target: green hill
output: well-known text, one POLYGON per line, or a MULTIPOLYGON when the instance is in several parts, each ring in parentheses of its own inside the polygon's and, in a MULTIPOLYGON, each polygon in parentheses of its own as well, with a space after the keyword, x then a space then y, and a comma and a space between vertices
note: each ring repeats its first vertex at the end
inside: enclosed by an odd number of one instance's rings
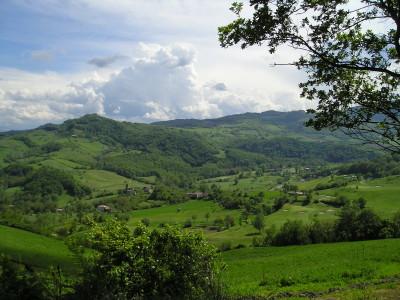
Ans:
MULTIPOLYGON (((271 111, 258 114, 244 114, 209 120, 178 120, 148 124, 121 122, 93 115, 66 121, 59 125, 47 124, 33 130, 0 133, 0 252, 38 267, 60 264, 67 272, 76 270, 75 260, 61 239, 71 236, 79 237, 93 221, 102 222, 109 218, 116 218, 126 223, 132 230, 140 221, 153 229, 168 224, 204 234, 205 238, 221 250, 221 256, 228 266, 222 278, 231 294, 296 295, 301 292, 321 292, 333 287, 345 288, 361 282, 377 282, 398 275, 398 240, 392 240, 283 247, 258 247, 267 244, 267 234, 272 234, 288 221, 309 228, 321 221, 328 230, 341 219, 340 212, 356 203, 364 203, 366 215, 378 221, 380 228, 389 229, 389 220, 400 207, 398 202, 400 157, 382 157, 376 149, 360 146, 346 136, 323 131, 317 132, 302 126, 307 114, 301 111, 284 113, 271 111), (258 216, 263 217, 264 229, 254 226, 258 216)), ((398 237, 393 234, 380 237, 398 237)))
MULTIPOLYGON (((351 145, 351 141, 346 137, 334 135, 328 132, 317 132, 302 126, 306 116, 303 111, 286 113, 276 112, 237 115, 211 120, 179 120, 153 124, 140 124, 116 121, 95 115, 87 115, 80 118, 66 121, 59 125, 47 124, 33 130, 8 132, 0 134, 0 204, 15 206, 29 212, 53 211, 59 208, 84 211, 89 211, 97 205, 107 203, 120 212, 126 214, 128 210, 158 206, 161 199, 176 203, 186 200, 185 193, 198 187, 201 180, 255 171, 299 169, 307 167, 322 168, 336 164, 361 160, 377 156, 379 152, 357 145, 351 145), (160 187, 159 195, 149 199, 143 188, 152 185, 160 187), (136 199, 119 194, 128 187, 135 188, 136 199), (77 199, 85 199, 82 207, 76 205, 77 199)), ((39 222, 35 215, 22 223, 39 222)))
POLYGON ((33 165, 44 164, 59 168, 72 170, 83 169, 94 169, 107 170, 132 179, 151 176, 169 181, 168 183, 184 185, 193 178, 222 176, 239 170, 263 166, 267 168, 291 164, 311 165, 346 162, 374 157, 376 153, 366 148, 361 148, 343 136, 335 136, 328 132, 317 132, 304 127, 305 113, 300 111, 290 113, 268 112, 257 114, 246 114, 226 117, 213 120, 179 120, 147 125, 115 121, 95 115, 87 115, 81 118, 67 121, 60 125, 47 124, 34 130, 4 133, 0 135, 0 167, 17 162, 33 165))

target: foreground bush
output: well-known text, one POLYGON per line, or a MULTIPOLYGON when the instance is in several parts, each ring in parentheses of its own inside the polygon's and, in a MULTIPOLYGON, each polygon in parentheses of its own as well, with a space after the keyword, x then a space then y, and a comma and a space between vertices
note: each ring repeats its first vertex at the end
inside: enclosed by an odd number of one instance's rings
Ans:
POLYGON ((33 300, 50 299, 42 280, 37 275, 30 267, 20 265, 3 256, 0 256, 0 299, 17 300, 33 300))
POLYGON ((84 264, 83 281, 76 287, 76 298, 85 299, 215 299, 218 294, 217 286, 218 264, 216 249, 210 245, 198 234, 182 232, 170 227, 152 230, 142 226, 137 227, 133 233, 124 225, 116 221, 109 221, 104 224, 94 226, 88 235, 87 241, 91 248, 95 250, 94 256, 84 264))

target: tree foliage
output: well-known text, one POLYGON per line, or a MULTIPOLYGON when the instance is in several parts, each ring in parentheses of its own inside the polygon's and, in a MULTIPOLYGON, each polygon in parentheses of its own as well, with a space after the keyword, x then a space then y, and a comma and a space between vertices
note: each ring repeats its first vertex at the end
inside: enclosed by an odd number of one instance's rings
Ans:
POLYGON ((42 281, 30 267, 20 265, 3 256, 0 256, 0 299, 19 300, 32 300, 51 299, 48 296, 47 291, 42 281))
POLYGON ((342 128, 347 133, 365 141, 379 145, 390 151, 400 152, 400 71, 399 67, 400 57, 400 1, 390 1, 361 0, 356 3, 346 0, 249 0, 254 13, 250 18, 242 17, 244 3, 234 2, 231 9, 237 16, 236 20, 225 26, 219 27, 219 39, 222 46, 227 47, 238 44, 243 48, 255 45, 266 45, 270 53, 274 53, 282 46, 287 46, 299 51, 300 55, 295 61, 283 63, 305 71, 308 77, 307 81, 300 84, 302 98, 319 101, 317 107, 308 111, 313 114, 307 124, 318 130, 325 128, 334 129, 342 128))
POLYGON ((360 206, 360 201, 359 200, 346 204, 341 210, 337 220, 333 221, 323 221, 316 218, 310 223, 306 224, 299 220, 287 220, 278 231, 267 229, 265 234, 258 246, 263 245, 285 246, 290 245, 301 245, 315 243, 327 243, 332 242, 355 241, 370 240, 390 238, 396 238, 400 236, 400 212, 398 212, 388 219, 383 219, 370 209, 360 206))
POLYGON ((176 229, 168 227, 152 230, 142 226, 137 227, 132 234, 128 227, 116 221, 111 220, 101 225, 94 225, 88 236, 87 244, 96 252, 92 260, 85 264, 83 281, 77 289, 77 295, 83 299, 203 299, 209 299, 216 294, 215 286, 218 264, 216 249, 205 241, 200 235, 187 232, 181 232, 176 229))

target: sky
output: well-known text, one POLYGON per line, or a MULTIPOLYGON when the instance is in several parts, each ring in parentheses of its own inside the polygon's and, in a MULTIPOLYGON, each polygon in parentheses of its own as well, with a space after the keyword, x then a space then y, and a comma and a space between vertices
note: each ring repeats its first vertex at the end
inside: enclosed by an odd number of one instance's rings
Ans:
POLYGON ((295 54, 287 48, 272 55, 263 47, 254 47, 243 50, 238 47, 221 48, 218 41, 218 26, 226 25, 235 18, 229 10, 232 0, 2 0, 0 7, 0 131, 32 128, 47 123, 58 123, 90 113, 94 113, 115 119, 136 122, 149 122, 180 118, 212 118, 239 113, 271 110, 288 111, 308 108, 311 104, 299 97, 298 83, 304 79, 304 74, 291 67, 272 67, 271 64, 292 61, 295 54))

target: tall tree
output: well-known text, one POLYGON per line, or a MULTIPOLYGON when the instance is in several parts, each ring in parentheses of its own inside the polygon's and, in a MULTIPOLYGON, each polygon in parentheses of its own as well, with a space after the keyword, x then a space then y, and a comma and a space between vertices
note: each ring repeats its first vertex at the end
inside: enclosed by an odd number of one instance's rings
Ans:
POLYGON ((307 80, 300 84, 301 96, 307 99, 319 101, 316 108, 308 110, 312 115, 306 124, 318 130, 325 128, 333 130, 340 129, 349 134, 366 142, 378 145, 389 151, 400 152, 400 40, 400 0, 362 0, 358 1, 334 0, 250 0, 249 4, 253 10, 253 15, 249 18, 241 16, 244 4, 240 2, 233 3, 231 10, 238 16, 232 23, 219 28, 219 38, 221 45, 225 48, 239 43, 243 49, 253 45, 265 45, 271 54, 285 45, 297 50, 302 54, 295 61, 281 63, 287 65, 292 65, 306 72, 307 80))

